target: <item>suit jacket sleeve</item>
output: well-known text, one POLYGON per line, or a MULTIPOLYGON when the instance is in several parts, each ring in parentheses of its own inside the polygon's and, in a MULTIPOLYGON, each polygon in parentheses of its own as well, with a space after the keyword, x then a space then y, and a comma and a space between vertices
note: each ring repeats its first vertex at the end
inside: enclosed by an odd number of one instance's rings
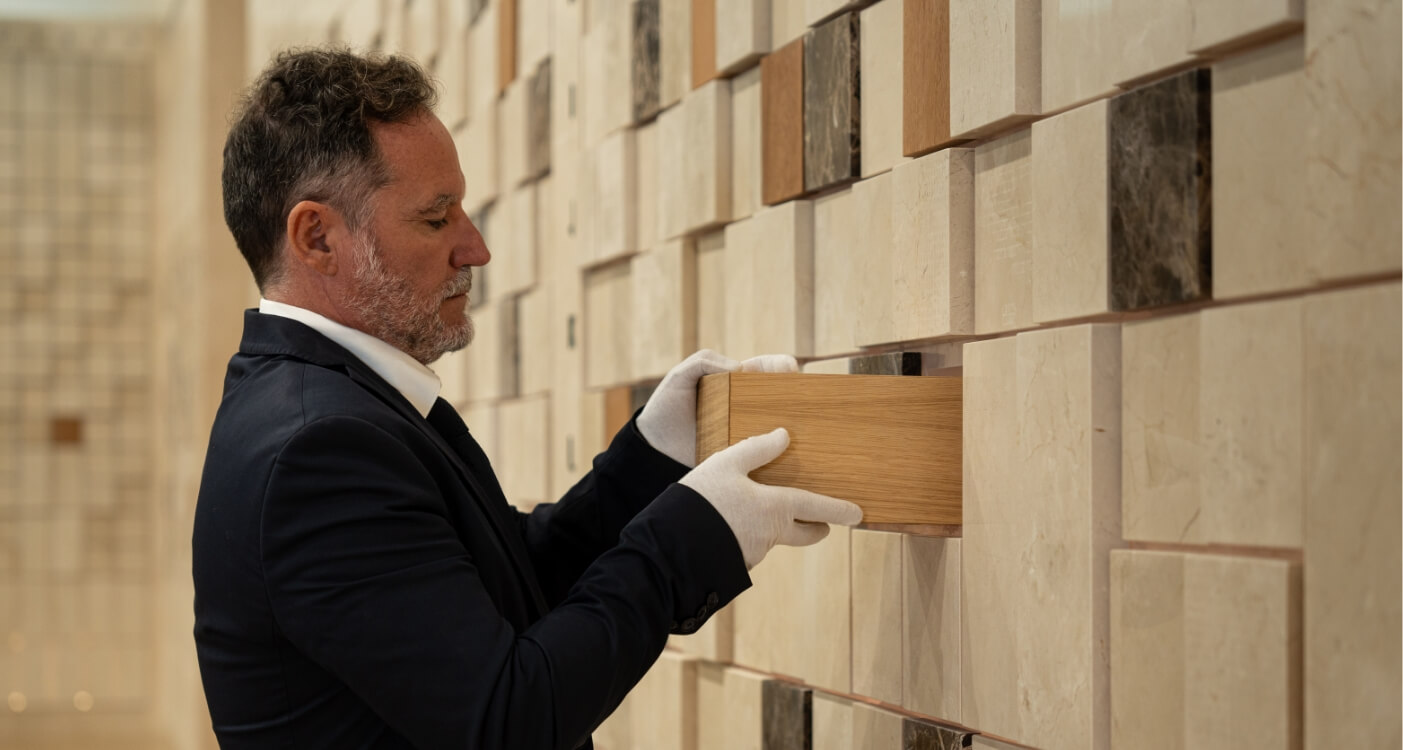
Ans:
MULTIPOLYGON (((550 614, 520 633, 498 614, 478 575, 471 551, 464 547, 448 519, 440 488, 408 447, 368 421, 341 416, 322 418, 303 427, 281 450, 265 492, 261 527, 263 572, 277 624, 289 641, 349 686, 390 725, 420 748, 573 748, 582 743, 648 669, 664 645, 667 632, 679 619, 700 620, 750 585, 740 552, 723 520, 705 500, 680 484, 670 487, 623 528, 617 545, 597 556, 550 614)), ((602 505, 611 485, 596 481, 594 491, 602 505)))

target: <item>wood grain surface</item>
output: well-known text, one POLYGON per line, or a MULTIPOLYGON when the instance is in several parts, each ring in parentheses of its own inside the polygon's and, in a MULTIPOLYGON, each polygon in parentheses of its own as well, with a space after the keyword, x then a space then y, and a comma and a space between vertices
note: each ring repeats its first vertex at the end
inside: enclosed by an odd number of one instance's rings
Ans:
POLYGON ((801 195, 804 191, 803 94, 804 63, 803 46, 805 40, 801 37, 761 59, 761 68, 762 200, 765 205, 773 205, 801 195))
POLYGON ((717 77, 716 36, 716 15, 715 0, 691 0, 692 14, 691 38, 692 88, 697 88, 717 77))
POLYGON ((516 78, 517 37, 518 33, 517 0, 501 0, 498 18, 499 25, 498 52, 498 94, 504 92, 516 78))
POLYGON ((903 155, 917 156, 951 143, 950 122, 950 73, 949 0, 908 0, 904 3, 903 36, 903 96, 902 115, 903 155))
POLYGON ((698 461, 745 438, 785 426, 791 437, 789 449, 772 463, 752 473, 753 479, 765 483, 798 487, 855 502, 864 509, 864 523, 937 525, 943 527, 961 524, 962 381, 957 377, 911 377, 754 373, 728 373, 703 377, 698 390, 698 461))

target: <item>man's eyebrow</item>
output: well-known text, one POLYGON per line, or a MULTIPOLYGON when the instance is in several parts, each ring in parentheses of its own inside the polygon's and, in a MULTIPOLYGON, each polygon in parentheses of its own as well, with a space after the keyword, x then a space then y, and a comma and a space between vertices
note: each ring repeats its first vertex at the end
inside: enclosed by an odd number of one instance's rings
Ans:
POLYGON ((440 213, 447 209, 450 206, 460 201, 457 195, 445 193, 436 196, 433 203, 427 207, 416 212, 420 215, 428 215, 440 213))

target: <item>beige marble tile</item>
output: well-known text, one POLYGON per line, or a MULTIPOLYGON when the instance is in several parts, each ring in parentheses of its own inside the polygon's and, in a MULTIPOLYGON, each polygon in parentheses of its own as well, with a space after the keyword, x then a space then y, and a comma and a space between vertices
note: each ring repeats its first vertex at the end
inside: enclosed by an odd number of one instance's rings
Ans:
POLYGON ((546 469, 549 464, 548 456, 547 427, 549 408, 547 396, 541 395, 502 402, 498 410, 500 453, 494 468, 508 501, 521 510, 528 511, 537 504, 549 500, 546 469))
POLYGON ((726 333, 727 295, 725 285, 726 270, 725 253, 725 232, 720 230, 697 236, 696 243, 697 282, 697 348, 725 352, 727 348, 726 333))
POLYGON ((731 163, 730 216, 732 220, 744 219, 762 207, 761 93, 759 65, 735 77, 731 83, 731 163))
MULTIPOLYGON (((757 219, 753 218, 727 224, 724 229, 724 244, 722 269, 726 300, 724 312, 724 337, 727 356, 738 359, 745 359, 759 354, 757 329, 771 323, 757 316, 759 297, 770 289, 770 282, 757 279, 755 270, 761 249, 757 219)), ((777 279, 774 284, 783 285, 784 279, 777 279)))
POLYGON ((1302 542, 1303 445, 1303 300, 1297 298, 1203 310, 1200 331, 1200 440, 1202 455, 1199 473, 1200 499, 1205 542, 1299 548, 1302 542))
POLYGON ((854 703, 852 707, 852 747, 856 750, 883 750, 901 748, 903 716, 898 714, 863 703, 854 703))
POLYGON ((955 722, 963 721, 961 706, 961 539, 906 536, 902 557, 902 620, 903 688, 901 705, 912 711, 955 722))
POLYGON ((662 108, 667 108, 679 101, 691 88, 691 8, 689 2, 668 2, 660 0, 660 100, 662 108))
POLYGON ((463 172, 473 178, 467 179, 463 205, 464 209, 470 213, 474 213, 497 198, 500 187, 500 166, 501 156, 497 141, 497 119, 493 110, 487 109, 482 115, 469 120, 468 125, 455 135, 455 143, 463 172))
POLYGON ((468 426, 472 435, 489 459, 494 461, 502 455, 501 448, 498 407, 494 404, 485 402, 478 402, 459 408, 460 415, 468 426))
POLYGON ((1304 21, 1304 0, 1244 0, 1232 3, 1224 3, 1213 0, 1190 0, 1191 18, 1188 49, 1194 52, 1212 51, 1249 43, 1257 39, 1298 29, 1304 21))
POLYGON ((629 262, 619 262, 587 272, 584 281, 583 314, 583 338, 585 369, 585 386, 591 388, 604 388, 629 382, 632 378, 633 304, 629 262))
POLYGON ((861 246, 857 202, 852 189, 845 189, 813 200, 814 228, 814 293, 813 354, 817 356, 835 356, 855 351, 854 334, 859 306, 857 278, 861 259, 855 249, 861 246))
POLYGON ((635 747, 654 748, 658 750, 695 750, 697 730, 697 660, 693 657, 665 650, 658 660, 630 694, 631 699, 632 739, 635 747))
MULTIPOLYGON (((813 204, 804 200, 795 200, 759 211, 751 218, 753 249, 751 270, 753 274, 751 336, 754 354, 787 353, 803 358, 812 351, 813 331, 813 204)), ((727 324, 727 347, 732 349, 731 337, 734 329, 727 324)), ((728 306, 738 298, 728 293, 728 306)))
POLYGON ((657 201, 657 230, 662 239, 670 239, 682 235, 686 228, 689 199, 686 187, 684 161, 688 147, 686 139, 684 105, 680 104, 661 113, 657 119, 658 156, 657 201))
POLYGON ((528 147, 528 126, 529 76, 518 76, 506 89, 497 103, 496 110, 499 122, 497 130, 500 138, 499 144, 503 187, 511 190, 524 181, 530 173, 528 147))
POLYGON ((584 77, 576 101, 583 111, 585 145, 593 145, 612 133, 631 124, 633 98, 631 60, 632 48, 632 15, 630 2, 597 4, 599 19, 590 19, 590 26, 582 39, 584 77))
POLYGON ((686 95, 682 102, 683 118, 682 129, 685 148, 682 161, 685 216, 683 232, 697 232, 730 221, 731 195, 731 80, 716 78, 686 95))
POLYGON ((1039 0, 950 0, 950 103, 951 133, 958 137, 970 137, 996 131, 1041 113, 1042 63, 1042 43, 1039 0))
POLYGON ((520 295, 518 299, 518 320, 520 369, 520 395, 527 396, 542 394, 552 389, 552 365, 554 350, 551 327, 553 323, 550 288, 541 287, 520 295))
POLYGON ((1185 747, 1185 670, 1186 666, 1184 554, 1180 553, 1137 550, 1118 550, 1111 552, 1110 584, 1112 716, 1111 721, 1111 746, 1115 748, 1142 748, 1146 750, 1180 750, 1185 747))
POLYGON ((1032 151, 1039 156, 1032 163, 1033 240, 1032 245, 1033 319, 1041 324, 1108 312, 1109 248, 1108 141, 1107 104, 1104 99, 1036 123, 1031 127, 1032 151))
POLYGON ((503 300, 475 307, 471 314, 475 324, 475 337, 473 343, 466 349, 467 357, 466 373, 468 399, 474 402, 495 400, 508 395, 504 354, 509 343, 504 335, 505 321, 503 310, 503 300))
POLYGON ((641 248, 653 248, 663 241, 658 225, 659 207, 659 131, 658 122, 655 120, 634 130, 635 149, 635 193, 637 201, 633 211, 636 243, 641 248))
POLYGON ((1121 0, 1113 5, 1114 21, 1108 46, 1107 67, 1114 83, 1128 85, 1189 64, 1195 58, 1189 52, 1193 13, 1191 0, 1121 0))
POLYGON ((890 334, 893 341, 972 333, 974 325, 974 150, 951 148, 898 164, 892 171, 892 314, 890 334))
POLYGON ((469 84, 469 123, 488 115, 499 93, 498 78, 498 42, 499 36, 498 3, 489 3, 470 29, 468 42, 469 58, 468 64, 469 84))
POLYGON ((853 530, 852 535, 852 605, 853 693, 902 706, 903 655, 902 578, 903 571, 902 535, 888 532, 853 530))
POLYGON ((516 61, 518 77, 529 76, 541 61, 551 54, 555 32, 554 15, 552 11, 552 0, 515 0, 517 4, 517 51, 516 61))
POLYGON ((1400 4, 1395 0, 1341 0, 1306 4, 1306 91, 1313 108, 1308 135, 1307 181, 1317 255, 1312 266, 1315 277, 1328 280, 1400 269, 1400 263, 1400 174, 1400 131, 1403 127, 1403 66, 1400 62, 1400 4))
POLYGON ((857 243, 844 249, 853 272, 844 282, 851 287, 856 304, 851 337, 848 349, 894 340, 892 308, 893 248, 893 210, 892 179, 889 171, 854 184, 851 189, 856 215, 857 243))
POLYGON ((1399 745, 1398 708, 1400 704, 1400 564, 1400 454, 1403 450, 1400 434, 1400 286, 1395 283, 1316 295, 1306 301, 1304 462, 1306 467, 1304 579, 1305 750, 1339 747, 1386 747, 1399 745))
POLYGON ((1305 85, 1303 36, 1296 36, 1269 46, 1236 55, 1214 65, 1212 72, 1213 225, 1212 282, 1214 298, 1222 299, 1299 288, 1312 283, 1310 257, 1316 250, 1312 242, 1305 148, 1310 111, 1305 85))
POLYGON ((1031 135, 1027 130, 979 146, 975 151, 975 234, 974 326, 976 334, 997 333, 1029 327, 1033 324, 1032 295, 1032 163, 1033 159, 1031 135))
POLYGON ((467 6, 463 3, 447 3, 444 9, 443 38, 435 73, 442 86, 442 93, 436 112, 445 125, 454 132, 467 123, 469 89, 468 50, 469 27, 467 6))
POLYGON ((812 697, 812 750, 853 750, 853 703, 847 700, 816 691, 812 697))
POLYGON ((489 291, 494 299, 502 299, 526 290, 536 285, 539 271, 539 253, 536 185, 532 183, 503 192, 492 210, 487 238, 493 257, 488 267, 489 291))
POLYGON ((859 49, 861 148, 861 176, 865 178, 887 171, 906 159, 903 155, 903 118, 899 115, 903 105, 903 0, 882 0, 861 11, 859 17, 859 49))
POLYGON ((770 27, 771 35, 770 46, 772 50, 777 50, 805 33, 808 25, 805 18, 805 0, 770 0, 770 27))
POLYGON ((665 242, 633 258, 631 276, 635 326, 632 341, 633 373, 634 378, 659 378, 696 349, 696 265, 694 245, 691 240, 679 239, 665 242))
POLYGON ((745 70, 758 64, 759 58, 770 51, 770 0, 715 0, 715 20, 716 68, 723 74, 729 74, 745 70))
POLYGON ((669 645, 677 650, 711 662, 730 662, 733 657, 733 648, 734 618, 730 609, 726 608, 712 615, 696 633, 686 636, 672 635, 669 639, 669 645))
POLYGON ((762 720, 762 686, 768 677, 747 670, 729 667, 725 671, 724 684, 726 713, 727 719, 724 725, 725 744, 717 747, 727 750, 761 750, 763 729, 762 720))
POLYGON ((610 716, 595 730, 592 738, 597 750, 628 750, 633 747, 632 714, 632 707, 636 700, 630 694, 610 716))
POLYGON ((1043 111, 1055 111, 1111 93, 1114 89, 1113 54, 1117 46, 1115 4, 1074 0, 1042 0, 1041 15, 1041 104, 1043 111))
POLYGON ((629 254, 637 250, 635 213, 637 206, 635 130, 619 130, 600 141, 589 156, 587 166, 590 176, 588 184, 592 189, 583 202, 584 211, 582 224, 586 231, 585 247, 589 264, 606 262, 629 254))
MULTIPOLYGON (((730 719, 728 714, 727 695, 725 681, 727 669, 726 665, 704 661, 699 661, 697 665, 697 750, 727 750, 727 730, 730 719)), ((674 636, 673 641, 679 640, 674 636)))
POLYGON ((1206 538, 1200 503, 1200 448, 1199 377, 1200 323, 1198 313, 1124 323, 1122 333, 1122 513, 1123 539, 1175 543, 1202 543, 1206 538))

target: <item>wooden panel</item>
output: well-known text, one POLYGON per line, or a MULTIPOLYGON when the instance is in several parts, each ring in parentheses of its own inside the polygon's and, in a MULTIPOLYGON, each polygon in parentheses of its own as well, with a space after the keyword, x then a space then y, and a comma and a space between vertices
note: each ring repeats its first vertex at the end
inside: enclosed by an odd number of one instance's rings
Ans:
MULTIPOLYGON (((948 81, 949 133, 968 138, 994 133, 1033 118, 1041 112, 1042 74, 1040 0, 948 0, 948 30, 949 60, 948 81)), ((923 19, 928 37, 945 31, 932 18, 923 19)), ((934 7, 944 3, 932 2, 917 4, 933 6, 929 16, 935 16, 934 7)))
POLYGON ((1236 56, 1212 67, 1212 196, 1213 204, 1212 296, 1222 299, 1302 287, 1311 283, 1310 255, 1315 251, 1310 235, 1312 211, 1307 203, 1306 160, 1302 146, 1306 139, 1310 113, 1305 86, 1303 37, 1296 37, 1236 56))
POLYGON ((812 750, 848 750, 853 747, 853 704, 848 700, 822 693, 815 693, 812 698, 812 750))
POLYGON ((697 662, 696 658, 665 650, 649 671, 630 694, 634 701, 631 711, 632 725, 632 739, 636 747, 655 748, 659 750, 695 750, 697 729, 697 662))
POLYGON ((1111 553, 1110 585, 1112 714, 1111 743, 1114 748, 1142 748, 1146 750, 1180 750, 1184 747, 1185 715, 1184 555, 1180 553, 1136 550, 1118 550, 1111 553))
POLYGON ((1031 171, 1033 158, 1030 133, 1023 131, 977 147, 975 157, 975 296, 974 321, 976 334, 995 333, 1030 327, 1033 323, 1032 304, 1032 196, 1031 171))
POLYGON ((716 0, 691 0, 691 87, 695 89, 717 77, 716 36, 716 0))
POLYGON ((1123 324, 1122 339, 1122 531, 1124 539, 1173 543, 1203 543, 1207 538, 1200 505, 1200 446, 1199 377, 1200 323, 1198 313, 1123 324))
POLYGON ((1198 53, 1209 53, 1246 45, 1258 40, 1294 32, 1302 27, 1304 19, 1304 0, 1250 0, 1234 3, 1223 3, 1212 0, 1190 0, 1191 18, 1188 49, 1198 53))
POLYGON ((760 68, 756 66, 734 78, 731 83, 731 109, 730 142, 731 160, 730 217, 732 221, 743 219, 751 215, 762 206, 762 179, 764 159, 761 129, 762 90, 760 68))
POLYGON ((858 265, 863 261, 856 250, 863 245, 858 230, 859 216, 853 191, 849 189, 821 197, 813 202, 814 224, 814 355, 824 357, 846 354, 855 351, 854 335, 860 292, 853 280, 860 272, 858 265))
POLYGON ((960 680, 961 658, 961 540, 904 536, 901 574, 902 584, 901 645, 904 667, 901 705, 912 711, 953 721, 962 721, 960 680))
POLYGON ((973 333, 974 327, 974 151, 970 149, 947 149, 899 165, 892 172, 892 237, 891 340, 903 340, 973 333))
POLYGON ((856 212, 856 243, 841 250, 847 253, 852 272, 840 282, 850 287, 856 302, 855 316, 852 321, 851 337, 847 343, 847 349, 895 341, 892 323, 893 234, 892 179, 891 173, 884 173, 854 184, 851 190, 853 205, 856 212))
POLYGON ((719 79, 695 89, 683 99, 683 141, 686 145, 683 154, 683 168, 685 204, 684 232, 691 233, 730 221, 731 195, 731 81, 719 79))
POLYGON ((632 114, 634 121, 648 120, 655 116, 660 108, 661 86, 660 33, 660 0, 632 0, 632 55, 630 68, 632 80, 632 114))
POLYGON ((660 107, 667 108, 680 100, 691 87, 691 19, 692 11, 690 2, 660 2, 660 107))
POLYGON ((652 250, 636 256, 632 262, 632 279, 635 328, 633 338, 633 377, 638 378, 659 378, 696 349, 696 266, 693 242, 687 240, 672 240, 659 245, 652 250))
POLYGON ((1032 165, 1033 231, 1032 255, 1033 293, 1032 305, 1034 321, 1045 323, 1106 313, 1109 309, 1108 282, 1109 243, 1107 102, 1099 101, 1033 124, 1031 130, 1032 150, 1037 156, 1032 165))
POLYGON ((617 433, 625 427, 632 417, 633 412, 632 403, 632 386, 625 385, 609 388, 603 392, 603 429, 602 436, 603 444, 609 444, 617 433))
POLYGON ((862 151, 860 175, 865 178, 889 170, 904 158, 904 99, 903 14, 904 0, 882 0, 859 13, 859 53, 861 142, 862 151), (903 117, 892 116, 899 109, 903 109, 903 117))
POLYGON ((770 51, 770 0, 712 0, 715 7, 714 23, 716 50, 715 66, 724 74, 733 74, 754 66, 759 58, 770 51))
POLYGON ((852 581, 853 693, 902 706, 903 653, 902 580, 902 535, 876 531, 853 530, 851 543, 852 581))
POLYGON ((498 54, 497 72, 498 78, 498 92, 504 92, 516 78, 516 67, 518 24, 517 15, 517 0, 497 0, 498 40, 497 50, 498 54))
POLYGON ((549 500, 547 484, 548 447, 547 436, 548 400, 544 395, 501 403, 499 410, 499 425, 501 446, 500 459, 494 467, 506 497, 518 509, 528 511, 537 504, 549 500))
POLYGON ((1400 702, 1400 567, 1400 493, 1403 489, 1399 458, 1403 448, 1400 432, 1400 338, 1401 287, 1396 283, 1314 296, 1306 300, 1305 373, 1305 546, 1304 557, 1305 747, 1309 750, 1343 747, 1396 747, 1401 743, 1397 719, 1400 702))
POLYGON ((715 419, 710 412, 726 411, 728 426, 726 443, 699 427, 698 444, 699 459, 750 436, 786 426, 791 436, 790 448, 779 459, 752 473, 757 481, 800 487, 848 500, 864 507, 864 522, 960 524, 959 434, 960 386, 959 378, 909 378, 753 373, 730 373, 706 377, 715 382, 726 381, 725 399, 704 389, 699 393, 699 424, 715 419))
POLYGON ((632 380, 631 372, 633 327, 630 274, 629 262, 622 262, 603 267, 586 273, 584 283, 584 304, 585 386, 590 387, 607 387, 632 380))
POLYGON ((697 348, 723 352, 727 350, 725 338, 727 299, 724 283, 726 267, 725 262, 725 233, 720 230, 701 235, 696 240, 697 286, 697 348))
POLYGON ((1265 303, 1209 309, 1201 312, 1200 391, 1200 443, 1202 447, 1199 481, 1205 540, 1210 542, 1298 548, 1302 543, 1303 375, 1303 300, 1287 299, 1265 303))
POLYGON ((796 197, 804 192, 804 41, 802 37, 767 55, 761 62, 761 93, 763 166, 762 170, 763 202, 768 206, 796 197))
POLYGON ((857 13, 846 13, 809 31, 804 44, 803 108, 804 114, 804 189, 815 191, 856 178, 860 173, 860 65, 858 17, 857 13))
POLYGON ((903 5, 898 20, 902 42, 899 52, 902 68, 901 83, 902 113, 901 144, 902 154, 916 156, 949 144, 951 140, 951 60, 952 44, 950 24, 951 0, 914 0, 903 5))

